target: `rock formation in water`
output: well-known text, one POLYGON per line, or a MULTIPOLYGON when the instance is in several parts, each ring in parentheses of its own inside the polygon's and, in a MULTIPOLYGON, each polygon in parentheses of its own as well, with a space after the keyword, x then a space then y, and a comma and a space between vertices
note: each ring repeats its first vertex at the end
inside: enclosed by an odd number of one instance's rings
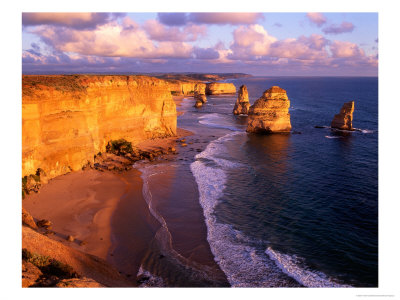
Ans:
POLYGON ((247 87, 244 85, 243 84, 240 88, 238 95, 238 97, 233 110, 233 114, 237 115, 242 114, 248 114, 248 112, 250 105, 249 100, 247 87))
POLYGON ((48 179, 73 171, 78 170, 88 163, 94 163, 94 155, 100 152, 105 152, 107 143, 111 140, 123 139, 135 144, 147 139, 172 136, 176 135, 177 116, 175 103, 172 98, 168 83, 160 79, 144 76, 91 76, 87 75, 59 76, 46 76, 27 75, 22 77, 22 176, 34 175, 39 167, 46 173, 48 179))
POLYGON ((203 103, 200 99, 196 99, 196 101, 194 107, 198 108, 202 107, 203 103))
POLYGON ((255 102, 250 108, 248 114, 249 115, 247 128, 246 132, 259 133, 290 132, 291 128, 289 109, 290 103, 285 90, 277 86, 272 86, 271 88, 265 91, 262 97, 255 101, 255 102))
POLYGON ((236 92, 236 87, 231 83, 223 83, 213 82, 211 83, 207 83, 205 93, 208 95, 229 94, 235 94, 236 92))
POLYGON ((344 130, 353 130, 352 124, 354 108, 354 101, 349 101, 351 102, 344 103, 340 111, 340 113, 335 115, 331 123, 331 127, 334 128, 344 130))
MULTIPOLYGON (((206 88, 205 84, 196 84, 194 90, 194 99, 197 100, 201 101, 203 103, 207 102, 207 99, 205 93, 205 88, 206 88)), ((196 102, 197 104, 197 101, 196 102)))

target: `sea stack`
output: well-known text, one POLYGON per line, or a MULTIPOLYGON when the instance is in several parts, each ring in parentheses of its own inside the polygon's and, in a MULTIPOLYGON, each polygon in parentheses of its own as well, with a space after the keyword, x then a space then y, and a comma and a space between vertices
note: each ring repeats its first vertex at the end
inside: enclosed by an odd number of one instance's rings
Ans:
POLYGON ((200 99, 196 99, 196 101, 194 107, 198 108, 202 107, 203 103, 200 99))
POLYGON ((333 119, 331 124, 331 128, 334 128, 344 130, 353 130, 352 124, 354 108, 354 101, 349 101, 351 102, 344 103, 340 111, 340 113, 335 115, 333 119))
POLYGON ((207 99, 205 93, 206 85, 204 84, 196 84, 194 88, 194 98, 196 101, 199 100, 203 103, 207 102, 207 99))
POLYGON ((289 109, 290 103, 285 90, 277 86, 273 86, 263 93, 262 97, 255 101, 255 102, 249 109, 248 115, 249 115, 247 130, 245 131, 252 133, 259 133, 263 134, 285 132, 290 132, 291 128, 289 109))
POLYGON ((238 97, 233 110, 233 114, 237 115, 242 114, 248 114, 249 109, 250 105, 249 101, 248 92, 246 85, 242 85, 238 93, 238 97))

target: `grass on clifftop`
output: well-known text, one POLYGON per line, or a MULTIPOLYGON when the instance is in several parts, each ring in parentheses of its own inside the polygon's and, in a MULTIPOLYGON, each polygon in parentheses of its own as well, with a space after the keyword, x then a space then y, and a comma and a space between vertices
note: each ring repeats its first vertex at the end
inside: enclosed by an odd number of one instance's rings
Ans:
POLYGON ((32 96, 36 90, 40 90, 44 87, 53 88, 58 91, 63 92, 86 92, 87 87, 81 79, 81 76, 77 75, 64 75, 60 76, 54 75, 52 76, 30 75, 28 76, 23 76, 22 81, 22 92, 24 96, 32 96))

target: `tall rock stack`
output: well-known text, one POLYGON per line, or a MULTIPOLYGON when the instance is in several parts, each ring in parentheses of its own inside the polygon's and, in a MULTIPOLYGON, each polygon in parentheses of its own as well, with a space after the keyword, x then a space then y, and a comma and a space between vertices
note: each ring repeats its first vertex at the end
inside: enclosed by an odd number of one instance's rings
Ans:
POLYGON ((242 114, 248 114, 248 112, 250 105, 249 100, 247 87, 244 85, 242 85, 238 93, 238 97, 233 110, 233 114, 237 115, 242 114))
POLYGON ((262 97, 255 101, 255 102, 250 108, 248 113, 249 117, 248 121, 247 132, 256 133, 264 133, 262 134, 278 132, 290 132, 291 128, 289 109, 290 103, 285 90, 277 86, 273 86, 264 92, 262 97))
POLYGON ((334 128, 344 130, 353 130, 352 124, 354 108, 354 101, 349 101, 351 102, 344 103, 340 111, 340 113, 335 115, 331 123, 331 127, 334 128))
POLYGON ((196 104, 199 100, 200 101, 203 103, 207 102, 207 99, 205 93, 206 85, 204 84, 196 84, 194 88, 194 99, 196 100, 196 104))

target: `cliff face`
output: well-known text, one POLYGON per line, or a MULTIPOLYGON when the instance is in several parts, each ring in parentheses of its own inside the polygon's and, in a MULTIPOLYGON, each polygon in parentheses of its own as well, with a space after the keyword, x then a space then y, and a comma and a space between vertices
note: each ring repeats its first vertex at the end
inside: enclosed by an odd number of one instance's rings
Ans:
POLYGON ((193 96, 197 85, 200 88, 205 89, 206 85, 207 84, 196 81, 188 81, 172 80, 168 80, 169 89, 173 95, 182 96, 190 95, 193 96))
POLYGON ((244 85, 243 84, 240 88, 238 95, 238 97, 233 110, 233 114, 237 115, 242 114, 248 114, 248 112, 250 105, 249 100, 247 87, 244 85))
POLYGON ((214 82, 210 83, 207 83, 206 85, 206 89, 205 91, 207 95, 227 94, 235 94, 236 92, 236 87, 231 83, 223 83, 214 82))
POLYGON ((290 132, 291 128, 290 117, 288 110, 290 106, 290 102, 288 98, 285 90, 277 86, 274 86, 265 91, 262 97, 255 101, 255 103, 250 107, 248 115, 249 115, 248 122, 247 132, 262 133, 285 132, 290 132))
POLYGON ((146 139, 176 135, 176 107, 171 95, 168 84, 164 80, 143 76, 22 76, 22 176, 34 174, 38 168, 43 169, 49 178, 79 169, 88 162, 93 162, 94 155, 100 152, 104 152, 108 141, 122 138, 134 144, 146 139))
POLYGON ((340 111, 340 113, 335 115, 331 123, 331 127, 334 128, 345 130, 351 130, 353 129, 352 124, 354 108, 354 101, 349 101, 351 102, 344 103, 340 111))

